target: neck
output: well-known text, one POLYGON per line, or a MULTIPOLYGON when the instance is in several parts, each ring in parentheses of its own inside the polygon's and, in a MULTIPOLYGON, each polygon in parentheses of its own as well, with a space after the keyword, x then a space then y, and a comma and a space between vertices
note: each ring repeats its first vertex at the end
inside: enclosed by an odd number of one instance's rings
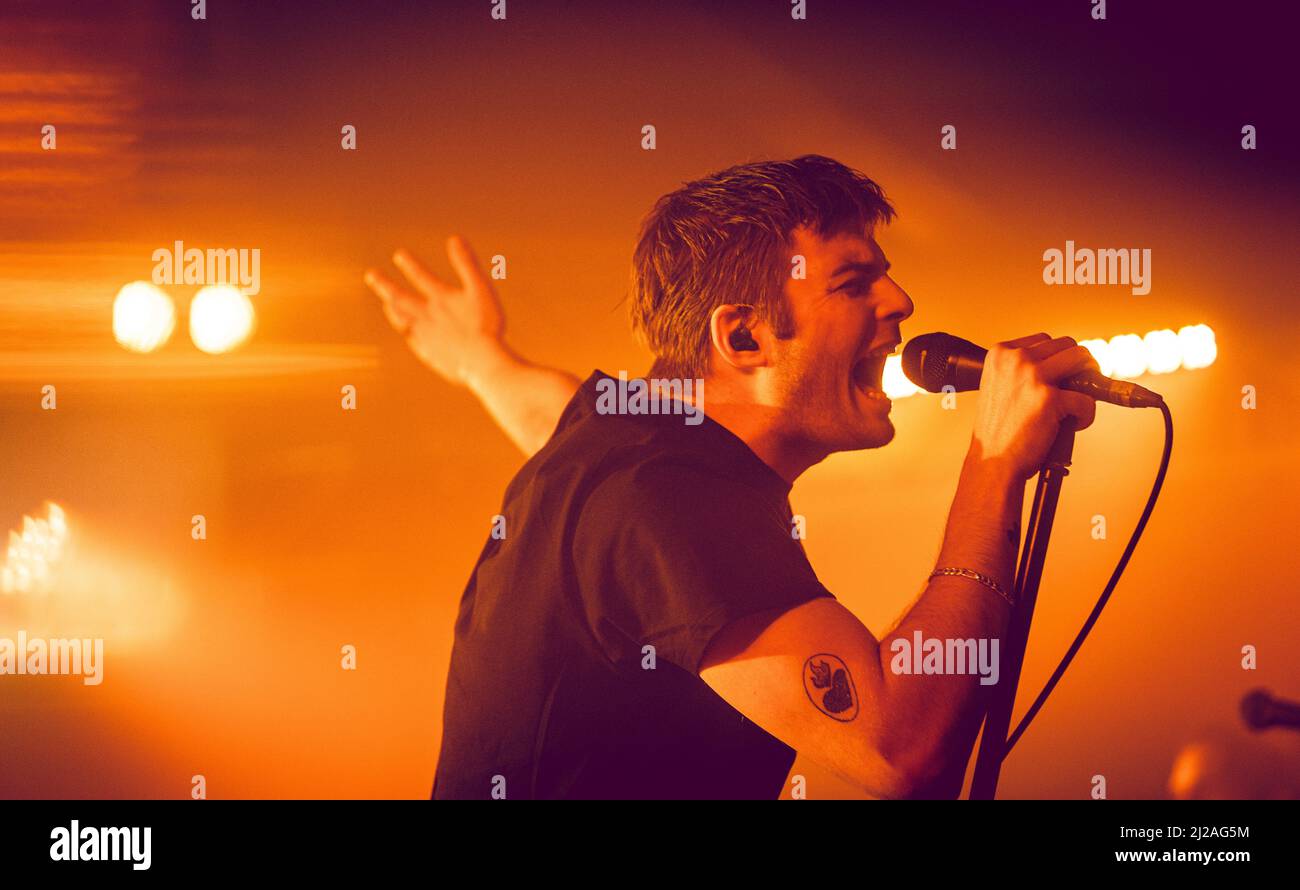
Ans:
POLYGON ((814 445, 803 438, 792 436, 786 428, 788 413, 785 409, 754 398, 753 394, 713 375, 705 379, 703 404, 699 406, 710 419, 722 426, 742 441, 777 474, 791 484, 807 469, 824 459, 829 454, 824 448, 814 445))

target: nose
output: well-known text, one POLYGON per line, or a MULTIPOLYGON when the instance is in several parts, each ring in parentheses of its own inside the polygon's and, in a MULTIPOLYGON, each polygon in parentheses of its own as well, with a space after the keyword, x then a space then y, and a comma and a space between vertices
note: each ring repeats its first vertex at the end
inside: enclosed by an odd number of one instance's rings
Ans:
POLYGON ((882 293, 877 310, 879 321, 897 324, 905 320, 913 314, 914 306, 908 294, 889 276, 885 276, 882 286, 882 293))

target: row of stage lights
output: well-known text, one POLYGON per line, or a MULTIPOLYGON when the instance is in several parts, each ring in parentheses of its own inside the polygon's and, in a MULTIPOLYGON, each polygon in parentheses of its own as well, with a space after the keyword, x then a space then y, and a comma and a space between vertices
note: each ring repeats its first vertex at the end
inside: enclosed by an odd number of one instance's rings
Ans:
MULTIPOLYGON (((232 285, 210 285, 199 290, 190 304, 189 319, 190 336, 195 346, 205 353, 218 354, 230 351, 246 341, 252 332, 256 316, 251 300, 238 288, 232 285)), ((166 344, 175 329, 177 313, 174 301, 159 287, 147 281, 135 281, 122 287, 115 298, 113 308, 113 331, 117 342, 129 351, 141 353, 151 352, 166 344)))
MULTIPOLYGON (((1218 357, 1214 331, 1207 324, 1186 326, 1175 332, 1169 328, 1152 331, 1143 336, 1132 334, 1117 335, 1109 340, 1097 339, 1079 341, 1097 360, 1103 374, 1118 379, 1133 379, 1146 374, 1168 374, 1181 368, 1190 370, 1208 367, 1218 357)), ((234 285, 215 285, 201 288, 190 305, 189 325, 191 338, 197 348, 211 355, 231 351, 249 338, 256 320, 251 300, 234 285)), ((114 301, 113 326, 115 338, 125 349, 140 353, 152 352, 168 342, 176 326, 176 304, 164 291, 149 282, 137 281, 123 286, 114 301)), ((908 380, 902 371, 900 354, 888 357, 883 378, 884 391, 893 400, 924 392, 908 380)))
MULTIPOLYGON (((1133 379, 1146 374, 1165 374, 1181 369, 1193 370, 1208 367, 1218 357, 1214 331, 1207 324, 1184 326, 1177 333, 1170 329, 1152 331, 1143 336, 1132 334, 1117 335, 1109 340, 1099 339, 1085 340, 1078 343, 1090 351, 1099 364, 1102 374, 1117 379, 1133 379)), ((892 355, 887 360, 883 378, 883 388, 888 398, 897 399, 924 392, 907 378, 902 370, 901 355, 892 355)))

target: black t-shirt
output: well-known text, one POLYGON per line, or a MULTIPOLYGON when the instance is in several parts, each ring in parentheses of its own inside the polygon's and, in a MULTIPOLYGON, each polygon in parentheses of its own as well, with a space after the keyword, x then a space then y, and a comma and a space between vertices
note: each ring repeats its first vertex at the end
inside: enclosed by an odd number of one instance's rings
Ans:
POLYGON ((568 404, 551 439, 512 479, 503 503, 504 538, 489 537, 461 599, 447 685, 442 746, 432 795, 440 798, 597 798, 777 798, 793 761, 794 751, 737 712, 698 678, 699 663, 711 639, 723 626, 756 612, 790 608, 828 593, 818 580, 793 532, 788 484, 733 434, 707 417, 691 426, 685 414, 610 414, 597 411, 597 381, 614 379, 595 371, 568 404))

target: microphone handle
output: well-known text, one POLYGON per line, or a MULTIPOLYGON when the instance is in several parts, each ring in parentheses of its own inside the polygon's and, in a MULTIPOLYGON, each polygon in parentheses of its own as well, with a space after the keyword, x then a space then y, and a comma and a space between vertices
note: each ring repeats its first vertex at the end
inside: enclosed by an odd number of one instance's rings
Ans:
MULTIPOLYGON (((1130 408, 1158 407, 1164 402, 1161 396, 1135 383, 1108 378, 1094 371, 1086 371, 1060 382, 1060 388, 1085 394, 1097 400, 1130 408)), ((980 349, 978 354, 957 353, 949 356, 946 376, 957 392, 979 390, 986 350, 980 349)))
POLYGON ((1134 383, 1110 379, 1096 372, 1086 371, 1060 382, 1060 388, 1082 393, 1100 401, 1131 408, 1152 407, 1159 407, 1163 400, 1161 396, 1134 383))

